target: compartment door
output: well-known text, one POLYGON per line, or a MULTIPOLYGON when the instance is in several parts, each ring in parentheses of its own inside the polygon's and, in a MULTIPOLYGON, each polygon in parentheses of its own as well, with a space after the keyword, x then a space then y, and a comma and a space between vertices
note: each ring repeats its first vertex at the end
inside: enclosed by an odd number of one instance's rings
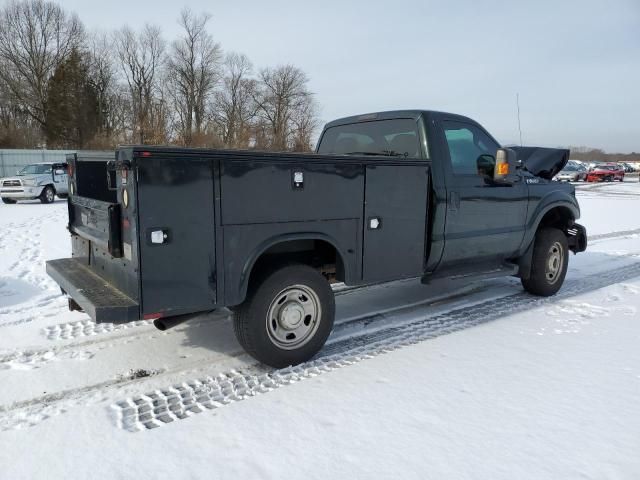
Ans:
POLYGON ((424 269, 428 194, 429 182, 429 165, 412 166, 400 165, 367 165, 366 172, 365 203, 363 246, 363 280, 367 282, 389 280, 422 275, 424 269))
POLYGON ((209 159, 177 159, 148 157, 139 160, 137 168, 138 180, 138 213, 139 217, 141 293, 143 314, 149 317, 158 312, 166 316, 212 309, 216 302, 213 165, 209 159))

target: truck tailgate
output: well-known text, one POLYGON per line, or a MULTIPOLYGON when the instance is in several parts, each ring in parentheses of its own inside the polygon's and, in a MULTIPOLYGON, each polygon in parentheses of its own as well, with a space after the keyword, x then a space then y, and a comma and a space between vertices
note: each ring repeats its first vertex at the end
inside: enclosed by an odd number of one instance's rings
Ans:
POLYGON ((117 258, 122 256, 121 245, 121 226, 120 205, 99 200, 77 196, 71 196, 69 204, 69 225, 70 231, 90 241, 117 258))
POLYGON ((46 262, 46 271, 60 286, 68 294, 77 302, 80 307, 98 323, 102 322, 123 323, 139 319, 139 304, 117 288, 94 272, 78 258, 66 258, 46 262))

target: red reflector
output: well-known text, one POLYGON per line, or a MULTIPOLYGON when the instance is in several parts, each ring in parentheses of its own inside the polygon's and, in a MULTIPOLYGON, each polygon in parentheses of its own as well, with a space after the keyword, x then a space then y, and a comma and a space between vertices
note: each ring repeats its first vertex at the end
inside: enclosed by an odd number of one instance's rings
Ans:
POLYGON ((68 163, 67 170, 68 176, 72 177, 74 174, 74 164, 72 163, 68 163))
POLYGON ((143 317, 144 320, 151 320, 163 317, 163 313, 159 312, 158 313, 144 314, 143 317))
POLYGON ((144 157, 149 157, 151 156, 151 152, 147 151, 143 151, 142 153, 141 151, 141 156, 144 157))
POLYGON ((130 223, 128 219, 129 218, 125 218, 124 220, 123 218, 122 226, 124 229, 128 229, 130 227, 130 223))

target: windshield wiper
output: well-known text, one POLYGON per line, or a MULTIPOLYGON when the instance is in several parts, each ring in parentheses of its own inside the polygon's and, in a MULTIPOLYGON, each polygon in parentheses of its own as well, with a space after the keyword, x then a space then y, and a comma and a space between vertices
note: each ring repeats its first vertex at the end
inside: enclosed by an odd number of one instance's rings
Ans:
POLYGON ((405 155, 392 151, 372 152, 356 151, 354 152, 350 152, 342 153, 342 155, 351 155, 374 156, 391 156, 395 157, 399 156, 404 157, 405 155))

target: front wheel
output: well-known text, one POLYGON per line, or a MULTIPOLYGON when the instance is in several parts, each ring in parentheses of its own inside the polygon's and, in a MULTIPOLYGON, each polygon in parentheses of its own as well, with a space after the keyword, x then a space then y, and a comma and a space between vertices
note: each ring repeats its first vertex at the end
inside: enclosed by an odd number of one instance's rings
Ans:
POLYGON ((527 292, 540 296, 551 296, 558 292, 562 285, 567 272, 568 262, 568 244, 567 239, 563 231, 555 228, 542 228, 536 234, 534 242, 531 270, 529 278, 522 278, 521 281, 524 288, 527 292))
POLYGON ((318 271, 306 265, 294 264, 277 269, 262 275, 251 285, 245 302, 234 309, 234 329, 238 341, 249 354, 261 362, 277 368, 282 368, 309 360, 322 348, 332 329, 335 315, 335 304, 333 292, 328 282, 318 271))
POLYGON ((39 198, 40 198, 41 203, 52 203, 55 199, 55 192, 52 186, 46 186, 42 192, 39 198))
POLYGON ((8 198, 4 198, 3 196, 2 201, 5 204, 15 204, 16 202, 16 200, 8 198))

